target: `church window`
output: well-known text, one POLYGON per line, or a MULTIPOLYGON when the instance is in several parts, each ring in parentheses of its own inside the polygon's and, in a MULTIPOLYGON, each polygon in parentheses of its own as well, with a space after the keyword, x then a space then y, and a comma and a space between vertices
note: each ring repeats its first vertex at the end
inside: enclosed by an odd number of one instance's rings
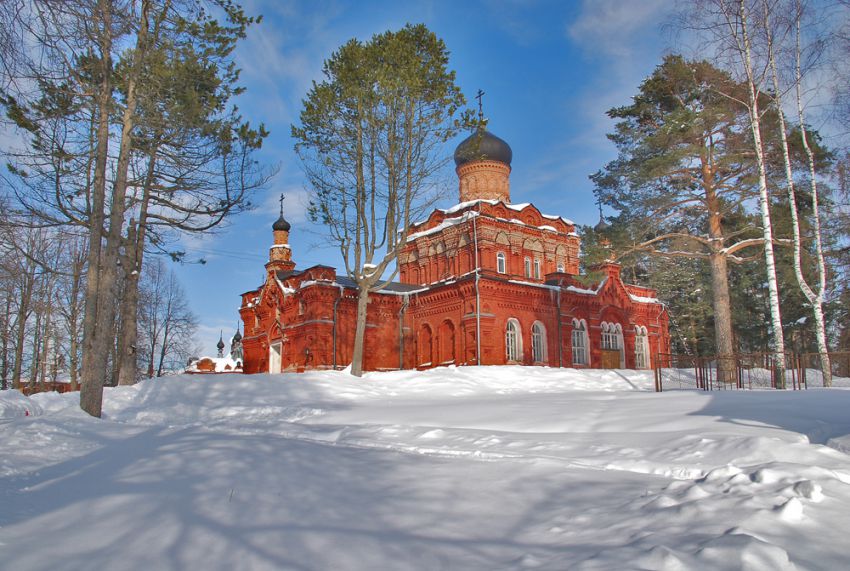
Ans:
POLYGON ((586 322, 582 320, 573 319, 572 344, 572 365, 589 365, 588 352, 588 339, 586 322))
POLYGON ((618 350, 620 353, 620 366, 624 367, 624 349, 622 327, 619 323, 610 323, 602 322, 602 350, 618 350))
POLYGON ((508 361, 517 361, 520 359, 521 349, 521 343, 520 330, 518 322, 516 319, 509 319, 506 326, 505 343, 506 341, 506 356, 508 361))
POLYGON ((506 273, 506 257, 504 252, 497 252, 497 272, 502 274, 506 273))
POLYGON ((531 259, 527 257, 526 257, 524 261, 525 273, 525 277, 530 278, 531 276, 531 259))
POLYGON ((646 328, 639 325, 635 329, 635 367, 639 369, 645 369, 650 367, 650 355, 648 337, 648 333, 646 328))
POLYGON ((563 262, 558 262, 557 267, 557 271, 560 272, 564 272, 564 266, 563 262))
POLYGON ((541 363, 546 361, 546 333, 544 325, 539 322, 535 322, 532 327, 532 353, 534 362, 541 363))
POLYGON ((535 258, 534 261, 534 278, 539 279, 540 279, 541 275, 541 263, 539 258, 535 258))

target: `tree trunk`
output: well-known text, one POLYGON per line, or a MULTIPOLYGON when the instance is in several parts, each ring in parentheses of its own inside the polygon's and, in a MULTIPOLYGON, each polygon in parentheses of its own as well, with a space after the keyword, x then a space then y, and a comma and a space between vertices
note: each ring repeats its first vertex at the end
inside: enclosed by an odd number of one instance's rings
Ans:
POLYGON ((17 329, 12 380, 13 386, 21 386, 20 379, 22 372, 22 366, 24 346, 26 335, 26 326, 29 315, 29 307, 31 299, 31 294, 32 286, 27 278, 22 289, 19 304, 17 319, 17 329))
POLYGON ((163 371, 164 359, 167 354, 168 350, 169 335, 170 325, 169 321, 166 321, 163 331, 163 340, 160 349, 160 354, 156 373, 156 377, 161 377, 163 371))
POLYGON ((45 384, 50 375, 49 367, 52 362, 51 357, 51 343, 53 339, 52 328, 52 309, 50 304, 50 300, 48 297, 47 304, 45 313, 42 344, 41 367, 40 383, 45 384))
POLYGON ((7 390, 9 387, 8 379, 9 365, 9 345, 11 329, 10 325, 11 311, 11 295, 7 295, 6 300, 6 305, 3 317, 2 350, 0 357, 3 361, 0 365, 0 382, 2 382, 2 386, 0 386, 0 390, 7 390))
POLYGON ((133 385, 136 381, 136 364, 137 323, 139 271, 136 260, 137 252, 135 225, 131 220, 131 228, 126 247, 128 251, 125 257, 125 269, 128 273, 126 274, 123 286, 123 293, 120 308, 121 315, 120 319, 118 367, 118 385, 133 385))
POLYGON ((770 201, 768 191, 763 142, 760 127, 760 115, 756 83, 751 62, 751 49, 748 31, 746 1, 740 0, 740 13, 743 43, 741 47, 744 67, 746 73, 749 98, 749 113, 758 173, 759 198, 763 230, 766 277, 769 293, 769 304, 771 317, 773 349, 775 366, 774 383, 777 388, 785 388, 785 359, 784 336, 782 327, 775 259, 773 247, 772 225, 770 215, 770 201))
POLYGON ((127 251, 125 269, 128 273, 125 280, 124 289, 124 297, 121 307, 121 330, 120 334, 122 350, 120 356, 118 385, 130 385, 136 383, 137 363, 139 283, 143 263, 145 235, 150 194, 155 175, 157 147, 153 146, 145 180, 138 227, 131 220, 126 248, 127 251))
POLYGON ((76 257, 76 252, 71 279, 71 290, 69 297, 70 305, 68 311, 68 329, 70 342, 69 349, 70 353, 69 358, 70 379, 71 389, 75 391, 78 389, 79 380, 78 375, 80 365, 78 355, 79 348, 78 335, 79 313, 80 308, 79 299, 79 293, 82 281, 83 261, 76 257))
POLYGON ((832 383, 832 372, 823 311, 823 302, 827 287, 827 275, 823 249, 818 193, 814 155, 809 145, 803 107, 801 63, 801 47, 800 43, 802 11, 802 5, 798 0, 796 18, 795 82, 796 101, 802 142, 807 158, 811 183, 812 205, 812 214, 814 225, 815 247, 818 275, 818 290, 815 299, 810 301, 812 305, 815 319, 817 342, 820 356, 824 387, 830 387, 832 383))
POLYGON ((728 280, 727 259, 722 253, 712 253, 709 260, 712 288, 712 300, 714 316, 714 321, 716 352, 718 356, 718 381, 729 383, 735 382, 734 350, 731 311, 731 303, 728 280))
POLYGON ((36 320, 35 318, 34 336, 32 342, 32 347, 31 364, 29 374, 29 386, 31 390, 35 389, 38 378, 38 372, 40 363, 42 330, 42 314, 39 310, 35 312, 36 320))
POLYGON ((98 116, 96 139, 95 171, 92 188, 91 211, 89 222, 89 249, 85 299, 81 389, 80 394, 80 405, 82 410, 95 417, 101 417, 105 361, 97 352, 102 350, 101 337, 108 337, 111 330, 100 327, 99 311, 102 288, 100 281, 102 240, 104 231, 105 207, 106 168, 109 142, 109 115, 112 93, 112 66, 111 5, 108 0, 99 0, 97 8, 94 26, 100 28, 101 82, 97 100, 98 116))
MULTIPOLYGON (((718 381, 731 384, 736 381, 735 369, 733 333, 731 314, 731 301, 729 291, 727 257, 723 251, 724 243, 721 210, 721 205, 716 193, 715 184, 714 169, 709 157, 704 155, 702 159, 702 182, 706 196, 706 202, 709 212, 708 221, 711 252, 709 258, 711 280, 715 335, 715 350, 718 357, 718 381)), ((713 150, 713 142, 710 134, 707 138, 711 150, 713 150)))
POLYGON ((360 378, 363 373, 363 358, 367 312, 369 297, 369 292, 368 287, 360 286, 358 298, 356 324, 354 344, 351 367, 351 374, 360 378))

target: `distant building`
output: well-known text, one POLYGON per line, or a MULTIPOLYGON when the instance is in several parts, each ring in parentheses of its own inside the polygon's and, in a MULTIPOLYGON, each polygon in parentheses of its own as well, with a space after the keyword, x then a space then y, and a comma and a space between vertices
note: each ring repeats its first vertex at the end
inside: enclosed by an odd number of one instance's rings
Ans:
MULTIPOLYGON (((424 368, 452 364, 464 365, 529 364, 563 367, 649 368, 658 352, 669 352, 668 314, 651 289, 623 283, 617 263, 601 265, 605 278, 591 288, 578 282, 580 240, 570 219, 544 214, 531 204, 513 204, 510 199, 511 150, 507 143, 482 128, 459 144, 454 155, 459 183, 459 203, 448 209, 435 209, 425 221, 413 225, 399 261, 399 282, 390 284, 384 291, 370 294, 364 354, 364 370, 424 368)), ((273 225, 273 238, 264 284, 243 294, 240 315, 245 327, 242 342, 245 373, 342 368, 350 363, 353 349, 357 295, 355 285, 347 276, 338 276, 334 268, 320 265, 296 271, 288 241, 290 225, 282 215, 273 225)))
POLYGON ((242 336, 237 325, 237 330, 231 340, 231 346, 230 355, 224 356, 223 352, 225 346, 222 333, 216 347, 218 352, 217 357, 204 357, 200 358, 194 357, 189 360, 185 372, 190 373, 231 373, 242 372, 243 355, 241 342, 242 336))

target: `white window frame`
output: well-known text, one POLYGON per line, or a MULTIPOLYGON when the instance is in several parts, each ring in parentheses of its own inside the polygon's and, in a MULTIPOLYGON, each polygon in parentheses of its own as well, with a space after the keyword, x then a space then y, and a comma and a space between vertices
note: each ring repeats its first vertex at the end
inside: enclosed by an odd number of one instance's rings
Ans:
POLYGON ((573 319, 573 329, 571 337, 572 341, 572 365, 589 365, 588 350, 588 338, 587 325, 585 320, 573 319))
POLYGON ((506 357, 507 361, 519 362, 522 357, 522 341, 521 328, 518 320, 514 318, 509 318, 506 324, 505 333, 506 357))
POLYGON ((648 332, 647 328, 639 325, 635 326, 635 367, 638 369, 646 369, 651 368, 651 359, 648 340, 648 332))
POLYGON ((534 278, 539 279, 540 279, 541 275, 541 262, 539 258, 535 258, 534 261, 534 278))
POLYGON ((532 326, 532 351, 533 361, 537 363, 543 363, 547 362, 547 341, 546 328, 540 321, 536 321, 532 326))
POLYGON ((498 252, 496 257, 497 265, 497 272, 501 274, 506 274, 506 256, 504 252, 498 252))
POLYGON ((531 260, 529 257, 525 257, 524 262, 525 277, 530 279, 532 270, 531 267, 531 260))

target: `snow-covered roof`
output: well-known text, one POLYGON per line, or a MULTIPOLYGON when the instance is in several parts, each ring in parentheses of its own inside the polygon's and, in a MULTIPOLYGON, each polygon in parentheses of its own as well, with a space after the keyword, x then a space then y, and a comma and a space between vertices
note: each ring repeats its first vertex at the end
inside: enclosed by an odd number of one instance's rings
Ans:
POLYGON ((434 227, 423 231, 411 234, 407 237, 407 241, 409 242, 424 236, 438 233, 446 228, 460 224, 478 216, 478 212, 468 212, 459 217, 446 219, 441 223, 434 227))
POLYGON ((630 293, 629 292, 629 296, 632 301, 639 303, 652 303, 657 304, 662 303, 658 299, 654 297, 640 296, 630 293))
MULTIPOLYGON (((436 209, 446 214, 453 214, 480 203, 485 203, 491 205, 495 205, 501 202, 508 209, 518 212, 522 211, 530 206, 536 209, 536 206, 530 203, 506 203, 496 199, 477 199, 475 200, 462 202, 445 209, 436 209)), ((551 215, 540 212, 542 217, 551 220, 560 220, 569 225, 574 225, 573 221, 564 217, 555 215, 551 215)), ((416 225, 426 222, 424 221, 416 225)))
POLYGON ((214 372, 218 373, 242 371, 242 361, 232 359, 230 355, 223 357, 203 357, 194 361, 186 368, 186 372, 192 373, 201 372, 214 372), (214 367, 213 371, 206 370, 198 367, 204 362, 211 362, 214 367))

